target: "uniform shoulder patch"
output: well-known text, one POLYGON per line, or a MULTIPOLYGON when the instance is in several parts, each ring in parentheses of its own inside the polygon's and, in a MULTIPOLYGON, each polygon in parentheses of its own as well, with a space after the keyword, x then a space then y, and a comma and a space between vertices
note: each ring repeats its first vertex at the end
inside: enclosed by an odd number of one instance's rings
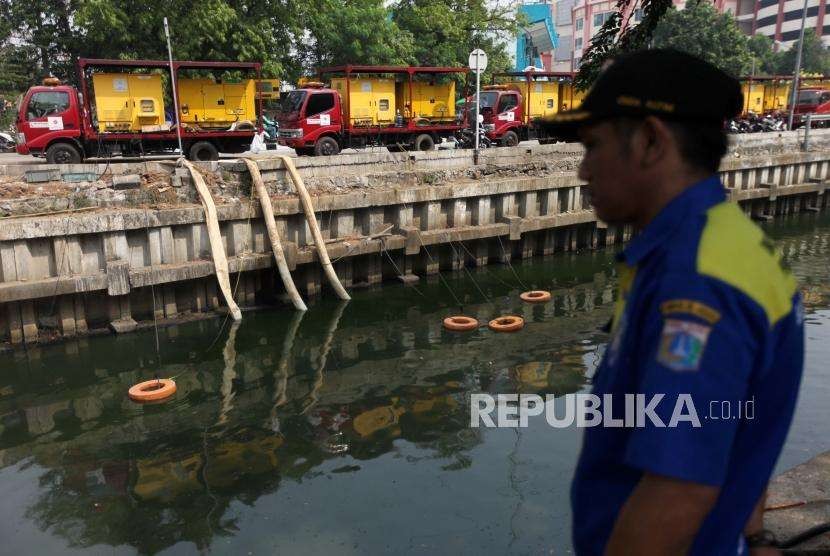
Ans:
POLYGON ((660 304, 660 310, 663 315, 684 314, 697 317, 711 324, 715 324, 720 320, 721 316, 720 312, 710 306, 698 301, 689 299, 671 299, 660 304))
POLYGON ((709 326, 686 320, 672 319, 665 319, 656 361, 670 369, 680 372, 698 370, 711 329, 709 326))

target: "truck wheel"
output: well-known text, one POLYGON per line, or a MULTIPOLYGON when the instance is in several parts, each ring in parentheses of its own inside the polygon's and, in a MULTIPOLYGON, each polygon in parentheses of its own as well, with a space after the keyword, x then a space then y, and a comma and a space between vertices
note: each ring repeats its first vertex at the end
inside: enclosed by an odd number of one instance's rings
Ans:
POLYGON ((510 147, 517 146, 519 142, 519 138, 517 134, 513 131, 507 131, 503 136, 501 140, 501 146, 510 147))
POLYGON ((81 162, 81 154, 76 147, 68 143, 56 143, 50 146, 49 146, 46 152, 46 159, 48 163, 55 164, 73 164, 81 162))
POLYGON ((339 154, 340 149, 338 143, 333 137, 323 137, 318 139, 314 147, 314 154, 318 156, 326 156, 339 154))
POLYGON ((211 142, 205 141, 200 141, 195 143, 190 147, 188 158, 192 161, 214 161, 219 159, 219 154, 218 150, 211 142))
POLYGON ((415 150, 422 151, 429 151, 434 150, 435 144, 433 139, 431 135, 427 134, 421 134, 416 137, 414 144, 415 150))

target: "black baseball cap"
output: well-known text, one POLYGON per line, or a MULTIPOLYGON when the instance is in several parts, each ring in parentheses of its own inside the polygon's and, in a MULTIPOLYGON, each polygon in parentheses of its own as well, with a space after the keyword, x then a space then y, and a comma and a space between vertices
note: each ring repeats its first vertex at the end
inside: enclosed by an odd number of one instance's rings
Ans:
POLYGON ((654 49, 634 52, 617 57, 599 76, 578 109, 560 113, 541 122, 551 135, 563 137, 573 137, 580 126, 618 117, 642 118, 648 116, 655 116, 668 121, 684 121, 722 126, 724 121, 740 113, 743 103, 743 95, 738 81, 713 65, 692 55, 672 49, 654 49))

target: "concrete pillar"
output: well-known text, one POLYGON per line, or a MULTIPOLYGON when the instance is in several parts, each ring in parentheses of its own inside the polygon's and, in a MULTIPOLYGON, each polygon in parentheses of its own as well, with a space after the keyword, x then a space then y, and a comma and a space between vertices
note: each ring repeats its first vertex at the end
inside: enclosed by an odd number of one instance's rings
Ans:
POLYGON ((448 222, 449 227, 456 228, 466 226, 470 223, 467 220, 467 200, 463 198, 459 199, 453 199, 451 203, 450 222, 448 222))
POLYGON ((11 344, 18 344, 23 342, 23 331, 20 310, 20 302, 10 302, 6 304, 7 319, 9 330, 9 339, 11 344))
POLYGON ((525 191, 520 197, 519 216, 527 218, 530 217, 538 216, 537 201, 537 195, 536 191, 525 191))
POLYGON ((543 215, 556 215, 559 211, 559 189, 551 189, 544 192, 541 202, 541 211, 543 215))
POLYGON ((491 203, 489 195, 473 199, 472 222, 473 225, 486 225, 491 223, 491 203))
POLYGON ((300 286, 305 292, 307 296, 315 296, 320 294, 321 290, 320 271, 319 266, 313 263, 305 265, 304 270, 304 278, 302 282, 298 282, 300 286))
POLYGON ((73 299, 71 295, 62 295, 58 301, 58 321, 61 334, 65 337, 71 337, 76 334, 75 313, 73 299))
POLYGON ((335 213, 332 223, 332 227, 331 234, 332 238, 344 238, 353 236, 355 231, 354 212, 351 210, 340 210, 335 213))
POLYGON ((347 288, 353 286, 353 265, 351 259, 344 259, 334 264, 335 271, 342 285, 347 288))
MULTIPOLYGON (((173 318, 178 314, 175 295, 175 285, 165 285, 160 288, 155 289, 157 293, 161 289, 162 300, 162 304, 164 312, 164 316, 167 318, 173 318)), ((231 285, 235 284, 232 280, 231 285)))

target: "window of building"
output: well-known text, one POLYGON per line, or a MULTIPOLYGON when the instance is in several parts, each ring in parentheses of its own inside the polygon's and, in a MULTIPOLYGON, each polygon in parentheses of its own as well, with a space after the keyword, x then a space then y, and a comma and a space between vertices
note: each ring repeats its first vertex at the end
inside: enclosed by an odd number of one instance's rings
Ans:
POLYGON ((389 109, 389 99, 381 99, 379 102, 379 110, 382 111, 388 111, 389 109))
POLYGON ((575 28, 577 31, 581 31, 583 28, 583 18, 578 18, 575 23, 575 28))
POLYGON ((574 42, 574 48, 577 50, 582 49, 583 43, 583 38, 579 37, 580 38, 576 38, 574 42))
POLYGON ((69 95, 67 92, 53 91, 35 92, 30 99, 27 111, 27 119, 32 120, 62 113, 69 108, 69 95))
POLYGON ((552 109, 554 106, 554 100, 550 98, 546 100, 546 106, 548 109, 552 109))
POLYGON ((309 98, 306 110, 306 116, 310 117, 330 109, 334 107, 334 95, 331 93, 316 93, 309 98))
POLYGON ((582 58, 577 57, 575 59, 574 57, 573 64, 574 70, 578 69, 580 67, 581 59, 582 58))
POLYGON ((611 16, 612 12, 606 12, 602 13, 594 14, 593 21, 593 26, 598 27, 604 24, 611 16))
POLYGON ((634 22, 638 23, 642 21, 644 13, 642 8, 638 8, 634 10, 634 22))

